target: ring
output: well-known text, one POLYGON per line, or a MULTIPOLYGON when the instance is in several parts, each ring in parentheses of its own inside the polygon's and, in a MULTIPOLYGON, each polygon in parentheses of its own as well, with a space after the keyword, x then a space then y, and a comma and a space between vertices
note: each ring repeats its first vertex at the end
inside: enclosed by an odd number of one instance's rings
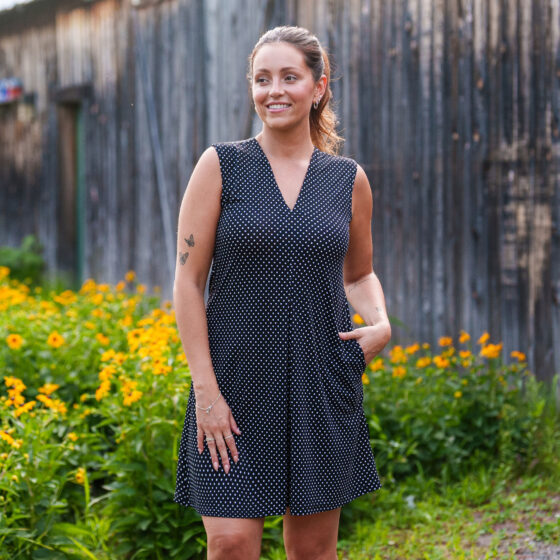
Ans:
POLYGON ((230 437, 233 437, 234 434, 233 433, 229 435, 224 437, 224 439, 226 439, 230 437))
POLYGON ((209 441, 215 441, 215 439, 213 438, 206 438, 207 443, 209 441))

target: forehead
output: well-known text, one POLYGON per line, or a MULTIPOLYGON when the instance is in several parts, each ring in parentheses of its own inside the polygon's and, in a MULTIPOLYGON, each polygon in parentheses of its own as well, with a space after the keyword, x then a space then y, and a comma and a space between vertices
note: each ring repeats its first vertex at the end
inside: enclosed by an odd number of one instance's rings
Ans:
POLYGON ((303 53, 296 47, 290 44, 284 42, 266 43, 259 48, 253 60, 253 72, 268 71, 279 71, 290 68, 310 71, 305 61, 303 53))

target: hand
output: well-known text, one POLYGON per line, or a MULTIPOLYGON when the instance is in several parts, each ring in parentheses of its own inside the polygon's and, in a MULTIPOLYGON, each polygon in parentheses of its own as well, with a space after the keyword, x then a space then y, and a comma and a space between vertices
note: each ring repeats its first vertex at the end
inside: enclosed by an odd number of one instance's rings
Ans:
MULTIPOLYGON (((217 449, 219 450, 224 470, 227 474, 230 469, 230 465, 227 451, 228 447, 236 464, 239 460, 238 453, 234 437, 225 437, 230 435, 234 432, 241 436, 241 432, 234 419, 231 410, 222 395, 221 395, 208 413, 196 406, 197 431, 197 447, 200 454, 203 450, 205 437, 211 456, 214 469, 217 471, 219 467, 217 449)), ((199 403, 200 406, 207 406, 212 402, 205 397, 203 404, 199 403)))
POLYGON ((379 323, 375 325, 357 328, 352 331, 342 332, 337 333, 344 340, 355 338, 362 348, 366 363, 368 363, 382 351, 391 338, 391 332, 390 325, 383 323, 379 323))

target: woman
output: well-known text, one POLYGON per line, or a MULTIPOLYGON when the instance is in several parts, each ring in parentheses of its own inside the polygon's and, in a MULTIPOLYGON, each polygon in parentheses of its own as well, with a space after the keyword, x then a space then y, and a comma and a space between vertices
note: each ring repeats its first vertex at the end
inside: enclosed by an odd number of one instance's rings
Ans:
POLYGON ((335 131, 335 115, 330 107, 329 62, 316 37, 301 27, 280 26, 263 34, 250 56, 248 78, 255 109, 263 124, 261 132, 250 139, 213 144, 202 154, 189 182, 180 210, 178 235, 179 251, 174 288, 176 319, 192 376, 179 454, 174 501, 200 512, 208 538, 208 559, 259 559, 264 518, 269 515, 284 515, 284 540, 288 559, 335 558, 341 505, 380 487, 363 408, 362 375, 367 365, 386 345, 392 336, 381 285, 372 269, 371 190, 365 172, 354 160, 334 154, 340 138, 335 131), (352 330, 348 301, 364 319, 367 326, 352 330), (208 303, 202 297, 211 262, 208 303))

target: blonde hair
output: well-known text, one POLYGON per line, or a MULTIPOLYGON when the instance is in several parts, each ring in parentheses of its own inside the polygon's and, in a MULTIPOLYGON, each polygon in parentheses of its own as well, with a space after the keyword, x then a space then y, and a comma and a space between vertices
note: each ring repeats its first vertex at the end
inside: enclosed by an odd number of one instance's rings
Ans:
POLYGON ((344 140, 336 131, 337 118, 331 103, 332 97, 332 92, 330 88, 330 65, 329 58, 316 36, 307 29, 299 26, 279 26, 265 32, 259 39, 248 58, 248 67, 247 78, 251 89, 253 74, 253 60, 260 47, 266 44, 277 42, 285 42, 293 45, 301 51, 307 65, 311 70, 314 80, 318 82, 323 73, 327 76, 327 82, 325 92, 320 101, 317 108, 312 107, 309 115, 311 138, 314 145, 322 151, 337 155, 344 140))

